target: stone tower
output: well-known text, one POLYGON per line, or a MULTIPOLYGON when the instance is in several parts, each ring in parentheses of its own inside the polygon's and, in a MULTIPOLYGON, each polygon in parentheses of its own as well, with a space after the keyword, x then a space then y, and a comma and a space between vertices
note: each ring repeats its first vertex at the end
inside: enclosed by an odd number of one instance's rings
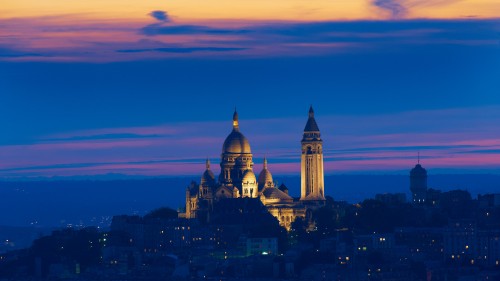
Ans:
POLYGON ((324 175, 323 160, 322 141, 320 137, 320 131, 314 117, 314 112, 311 105, 309 112, 308 120, 304 130, 303 138, 301 142, 302 149, 301 162, 301 201, 325 201, 324 192, 324 175))

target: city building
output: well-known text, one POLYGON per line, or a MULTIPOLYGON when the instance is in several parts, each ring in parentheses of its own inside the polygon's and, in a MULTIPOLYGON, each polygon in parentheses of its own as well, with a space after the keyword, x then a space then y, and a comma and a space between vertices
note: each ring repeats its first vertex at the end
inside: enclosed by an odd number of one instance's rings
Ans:
POLYGON ((426 200, 427 186, 427 172, 420 164, 419 160, 417 164, 410 172, 410 188, 412 195, 412 202, 415 204, 425 204, 426 200))
POLYGON ((403 193, 385 193, 381 194, 376 194, 375 199, 376 200, 380 201, 386 204, 402 204, 406 203, 406 195, 403 193))
POLYGON ((246 245, 247 253, 246 251, 247 256, 254 255, 262 255, 277 254, 278 250, 278 243, 277 238, 267 238, 255 237, 251 237, 246 239, 246 245))

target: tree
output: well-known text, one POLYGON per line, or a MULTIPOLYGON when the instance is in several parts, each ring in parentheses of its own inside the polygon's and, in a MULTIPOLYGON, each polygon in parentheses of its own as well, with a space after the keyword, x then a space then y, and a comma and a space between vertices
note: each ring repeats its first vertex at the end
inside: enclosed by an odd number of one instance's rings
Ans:
POLYGON ((160 208, 153 210, 144 216, 144 218, 145 220, 150 219, 174 219, 178 218, 178 213, 177 211, 167 207, 164 207, 160 208))

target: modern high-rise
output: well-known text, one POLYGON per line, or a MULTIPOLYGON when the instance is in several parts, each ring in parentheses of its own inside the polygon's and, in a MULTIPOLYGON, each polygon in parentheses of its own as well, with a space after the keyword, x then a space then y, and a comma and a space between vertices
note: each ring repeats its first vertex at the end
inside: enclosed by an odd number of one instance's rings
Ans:
POLYGON ((412 193, 412 202, 415 204, 425 204, 426 199, 427 195, 427 171, 422 167, 419 160, 417 164, 410 172, 410 189, 412 193))

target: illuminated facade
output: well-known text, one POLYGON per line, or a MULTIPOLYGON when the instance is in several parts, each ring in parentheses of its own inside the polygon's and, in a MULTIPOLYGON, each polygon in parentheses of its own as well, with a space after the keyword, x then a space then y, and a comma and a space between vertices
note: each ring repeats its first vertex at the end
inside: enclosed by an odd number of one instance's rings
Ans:
POLYGON ((303 138, 301 142, 302 147, 301 166, 301 200, 312 201, 325 201, 324 192, 324 176, 323 159, 322 142, 319 129, 314 117, 314 112, 312 106, 309 111, 309 116, 304 131, 303 138))
POLYGON ((293 221, 298 217, 305 217, 308 208, 313 208, 320 205, 324 202, 324 183, 322 145, 319 129, 314 118, 314 113, 311 106, 309 116, 304 132, 302 142, 302 154, 301 163, 302 167, 301 178, 302 183, 300 200, 292 198, 288 193, 288 189, 283 185, 277 188, 269 169, 267 159, 264 158, 263 168, 257 179, 253 169, 253 156, 248 139, 240 131, 237 111, 233 116, 233 127, 231 132, 225 140, 222 149, 220 165, 221 171, 217 181, 210 167, 210 162, 207 158, 205 173, 204 171, 199 185, 193 184, 186 191, 186 218, 195 218, 210 221, 210 214, 214 207, 214 202, 224 198, 258 198, 271 214, 277 218, 281 225, 289 229, 293 221))

